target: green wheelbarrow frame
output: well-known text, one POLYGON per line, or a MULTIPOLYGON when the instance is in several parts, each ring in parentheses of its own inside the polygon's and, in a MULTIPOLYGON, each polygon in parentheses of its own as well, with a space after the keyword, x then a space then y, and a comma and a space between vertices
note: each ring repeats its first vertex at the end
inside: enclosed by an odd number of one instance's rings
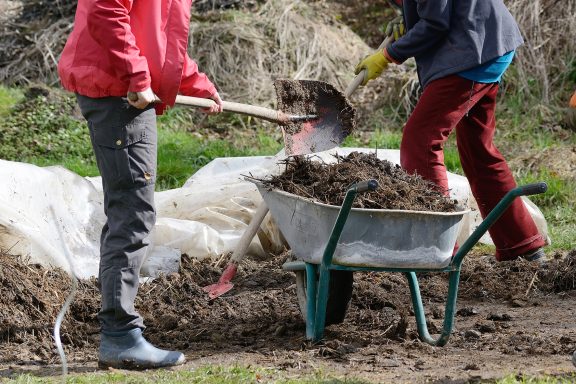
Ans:
POLYGON ((321 265, 300 261, 287 262, 283 265, 283 269, 291 271, 305 271, 307 288, 306 299, 306 337, 314 342, 320 341, 323 337, 325 325, 331 270, 391 272, 401 272, 407 277, 417 325, 418 334, 421 340, 433 346, 442 346, 446 345, 453 329, 461 267, 465 256, 517 197, 544 193, 547 189, 547 184, 543 182, 536 183, 518 187, 508 192, 487 216, 453 256, 449 265, 443 268, 435 269, 413 269, 399 268, 347 266, 333 264, 332 259, 355 198, 358 193, 376 189, 378 185, 377 180, 369 180, 354 185, 349 188, 332 230, 329 240, 324 250, 321 265), (448 296, 446 302, 442 332, 439 337, 434 338, 430 335, 426 322, 426 316, 420 292, 417 274, 424 272, 447 272, 449 276, 448 296))

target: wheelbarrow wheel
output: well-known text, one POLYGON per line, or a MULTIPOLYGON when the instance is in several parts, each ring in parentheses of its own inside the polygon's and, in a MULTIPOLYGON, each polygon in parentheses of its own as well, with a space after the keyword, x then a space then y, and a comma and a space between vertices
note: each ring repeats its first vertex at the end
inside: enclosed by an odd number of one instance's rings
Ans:
MULTIPOLYGON (((353 272, 349 271, 331 270, 330 277, 329 289, 326 313, 325 325, 343 323, 352 296, 353 284, 353 272)), ((303 319, 306 321, 307 315, 307 296, 306 271, 295 271, 296 277, 296 286, 298 302, 303 319)))

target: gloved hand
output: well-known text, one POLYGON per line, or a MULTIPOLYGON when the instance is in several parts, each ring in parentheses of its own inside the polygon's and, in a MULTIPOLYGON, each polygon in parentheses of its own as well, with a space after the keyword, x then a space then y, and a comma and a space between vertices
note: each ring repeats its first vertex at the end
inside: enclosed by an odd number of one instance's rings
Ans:
POLYGON ((572 108, 576 108, 576 91, 575 91, 572 96, 569 102, 569 106, 572 108))
POLYGON ((129 103, 136 108, 140 109, 144 109, 146 107, 151 103, 162 102, 154 93, 151 88, 148 88, 143 91, 139 92, 128 92, 127 98, 129 103))
POLYGON ((394 40, 395 41, 405 34, 405 27, 404 23, 403 16, 398 16, 389 22, 385 31, 385 35, 388 36, 393 36, 394 40))
POLYGON ((355 68, 355 74, 358 75, 362 70, 366 70, 362 84, 362 85, 366 85, 368 81, 376 78, 380 76, 384 69, 386 69, 389 63, 388 59, 387 59, 382 51, 377 51, 377 52, 364 58, 355 68))

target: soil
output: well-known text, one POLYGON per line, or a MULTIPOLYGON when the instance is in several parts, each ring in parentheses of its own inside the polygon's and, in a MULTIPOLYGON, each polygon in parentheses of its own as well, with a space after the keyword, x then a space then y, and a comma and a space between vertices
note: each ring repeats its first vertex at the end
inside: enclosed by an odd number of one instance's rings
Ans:
MULTIPOLYGON (((418 340, 407 283, 401 274, 356 272, 351 305, 343 323, 326 327, 324 342, 313 344, 306 340, 304 322, 299 312, 293 273, 282 270, 281 266, 290 256, 288 251, 265 260, 244 260, 234 281, 234 290, 211 302, 202 288, 217 281, 223 267, 183 256, 180 272, 158 278, 141 286, 136 305, 148 325, 145 334, 155 345, 185 351, 189 361, 181 370, 207 364, 235 364, 272 367, 291 374, 302 374, 319 369, 344 377, 353 377, 370 382, 475 382, 514 373, 532 374, 565 374, 574 370, 570 362, 570 355, 576 348, 576 323, 573 318, 576 301, 576 250, 564 255, 556 254, 544 268, 524 261, 496 263, 492 256, 467 255, 463 267, 455 326, 447 347, 431 347, 418 340)), ((3 352, 0 361, 0 378, 27 372, 44 376, 60 375, 59 361, 51 336, 57 314, 70 290, 71 282, 64 272, 27 264, 17 257, 2 253, 0 257, 0 348, 3 352)), ((81 281, 73 302, 62 325, 61 333, 71 372, 95 371, 99 330, 96 315, 100 304, 96 279, 81 281)), ((419 274, 431 334, 441 329, 447 286, 446 274, 419 274)))
MULTIPOLYGON (((320 370, 339 376, 361 379, 367 382, 477 382, 516 373, 563 375, 574 371, 569 357, 576 348, 576 323, 574 319, 576 300, 576 249, 566 254, 549 255, 549 262, 544 265, 522 261, 496 263, 494 257, 470 253, 464 261, 454 330, 446 347, 432 347, 419 340, 411 304, 408 284, 400 273, 355 272, 350 306, 342 323, 327 326, 322 343, 312 343, 305 338, 305 324, 299 309, 293 272, 283 271, 282 264, 293 257, 288 250, 264 260, 244 259, 234 280, 234 290, 212 301, 201 288, 217 281, 226 262, 225 256, 218 262, 196 260, 183 255, 180 271, 142 284, 135 305, 145 319, 147 339, 160 347, 185 351, 189 361, 180 370, 207 364, 234 364, 271 367, 295 376, 320 370)), ((0 253, 0 378, 26 373, 48 376, 60 375, 60 362, 52 336, 55 320, 71 288, 71 280, 63 270, 49 270, 6 253, 0 253)), ((361 195, 358 203, 364 207, 424 209, 454 208, 454 204, 418 176, 410 176, 393 164, 376 158, 373 154, 353 153, 331 165, 298 157, 286 159, 286 173, 268 180, 271 186, 334 204, 341 204, 343 192, 351 183, 373 178, 380 182, 379 190, 361 195)), ((62 324, 61 337, 72 372, 95 371, 99 338, 99 296, 96 278, 81 281, 62 324)), ((430 332, 435 335, 441 331, 448 284, 446 273, 420 273, 419 278, 430 332)))

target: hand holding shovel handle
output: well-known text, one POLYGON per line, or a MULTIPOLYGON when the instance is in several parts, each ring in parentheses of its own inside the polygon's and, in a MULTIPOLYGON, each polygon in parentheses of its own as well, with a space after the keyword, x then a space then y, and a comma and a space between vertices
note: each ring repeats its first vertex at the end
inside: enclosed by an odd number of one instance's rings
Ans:
MULTIPOLYGON (((366 70, 362 70, 354 79, 349 85, 346 90, 344 95, 348 98, 352 95, 359 86, 363 83, 366 70)), ((384 40, 380 45, 377 50, 383 50, 386 46, 392 42, 392 36, 387 36, 384 40)))

